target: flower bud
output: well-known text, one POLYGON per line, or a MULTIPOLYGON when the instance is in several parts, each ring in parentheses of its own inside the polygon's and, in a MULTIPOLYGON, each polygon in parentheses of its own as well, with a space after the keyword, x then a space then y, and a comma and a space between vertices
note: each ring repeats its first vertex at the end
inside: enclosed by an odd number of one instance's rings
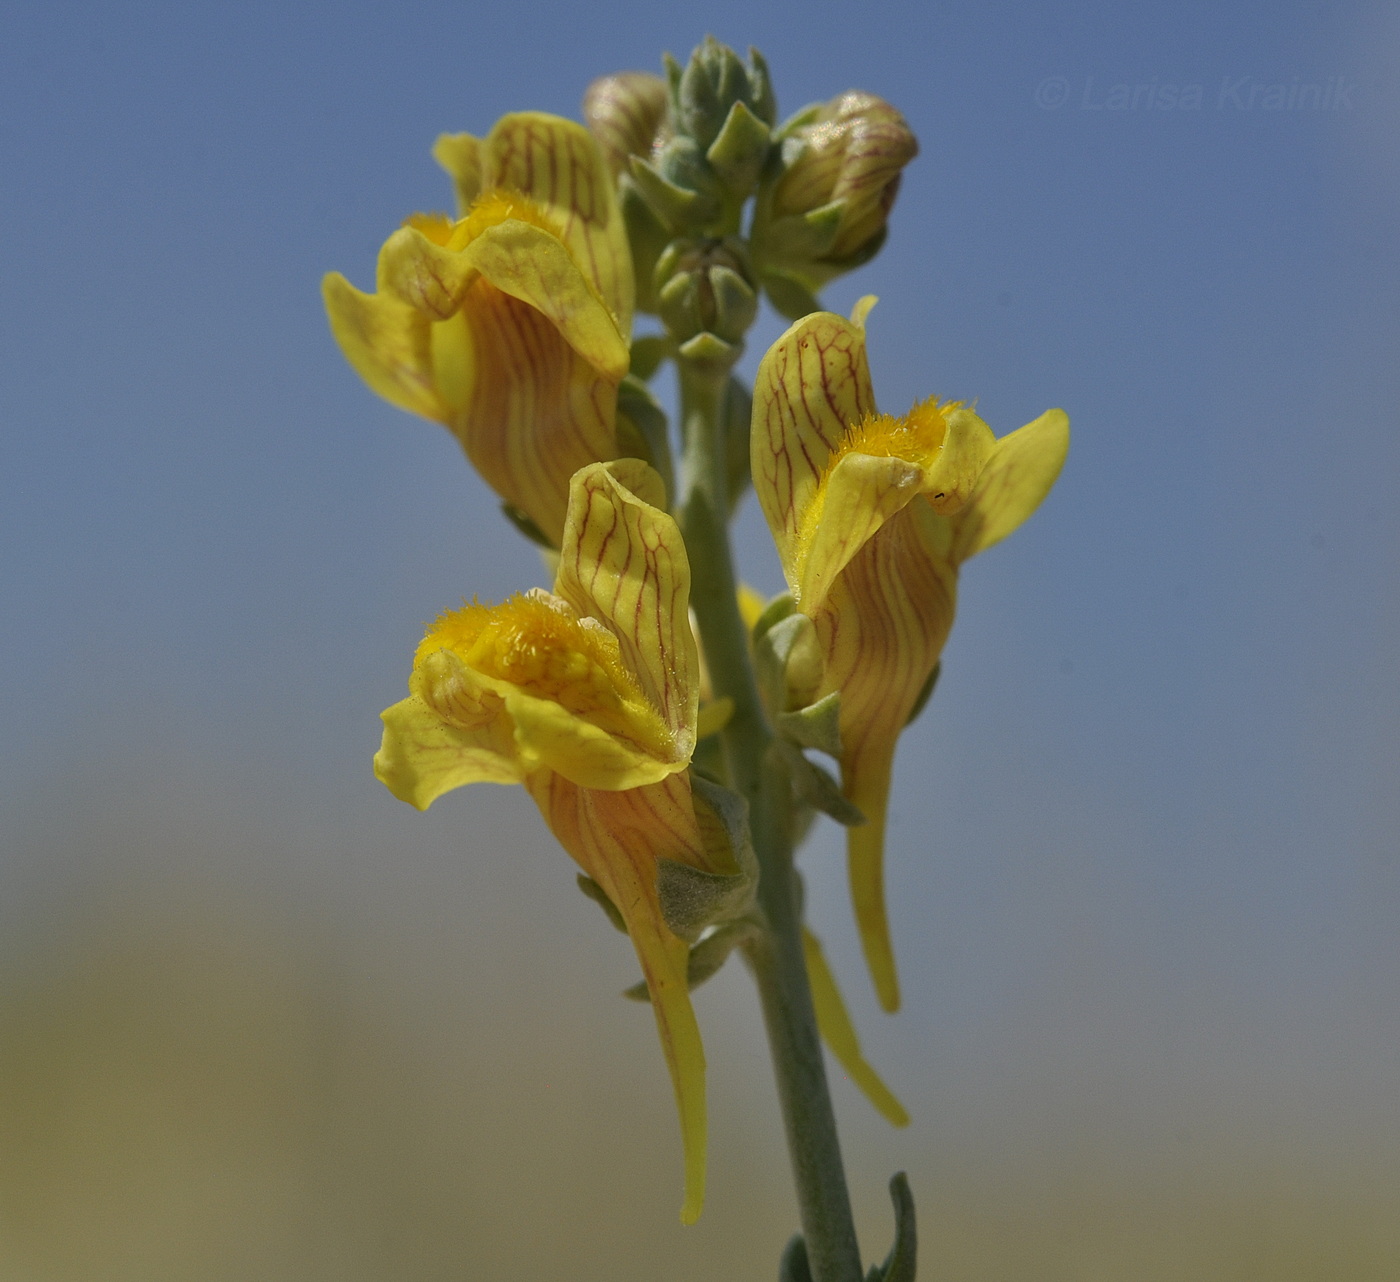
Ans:
POLYGON ((672 243, 658 261, 655 276, 659 313, 676 342, 683 343, 701 333, 711 334, 731 345, 740 345, 757 312, 758 298, 740 242, 735 237, 724 240, 679 240, 672 243))
POLYGON ((600 147, 611 171, 615 176, 627 169, 629 156, 648 158, 670 136, 671 128, 667 117, 668 85, 661 77, 641 71, 626 71, 596 79, 588 86, 583 99, 584 120, 600 147))
POLYGON ((765 124, 771 126, 776 119, 776 106, 766 63, 757 50, 751 48, 748 66, 744 65, 732 49, 708 36, 693 52, 683 71, 673 60, 668 60, 673 109, 678 130, 694 139, 702 150, 710 147, 722 130, 734 104, 740 104, 765 124))
POLYGON ((782 166, 770 185, 761 190, 754 228, 755 255, 767 284, 770 276, 810 291, 873 257, 882 244, 904 166, 917 154, 918 142, 901 114, 883 99, 858 91, 849 91, 824 105, 800 112, 782 131, 782 166))

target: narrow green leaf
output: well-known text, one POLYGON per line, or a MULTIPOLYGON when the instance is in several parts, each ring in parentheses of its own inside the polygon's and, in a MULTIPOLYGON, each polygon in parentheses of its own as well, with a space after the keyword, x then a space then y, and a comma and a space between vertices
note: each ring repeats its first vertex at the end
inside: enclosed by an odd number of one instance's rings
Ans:
POLYGON ((866 1282, 915 1282, 917 1257, 917 1246, 914 1202, 905 1173, 899 1172, 891 1179, 889 1188, 894 1206, 895 1222, 895 1242, 882 1266, 872 1266, 866 1282))
POLYGON ((780 1265, 779 1282, 812 1282, 807 1251, 804 1238, 798 1233, 788 1243, 781 1258, 780 1265))

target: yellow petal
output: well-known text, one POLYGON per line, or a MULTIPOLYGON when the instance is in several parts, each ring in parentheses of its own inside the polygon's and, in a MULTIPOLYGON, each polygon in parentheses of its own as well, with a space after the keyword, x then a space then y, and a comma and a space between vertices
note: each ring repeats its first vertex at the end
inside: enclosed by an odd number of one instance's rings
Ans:
POLYGON ((417 227, 409 225, 400 228, 387 239, 380 252, 377 269, 377 282, 381 294, 391 294, 422 312, 431 320, 444 320, 459 310, 467 290, 479 274, 475 263, 467 253, 434 242, 417 227))
MULTIPOLYGON (((427 368, 451 425, 476 467, 502 496, 529 515, 551 538, 560 538, 569 477, 579 466, 616 455, 615 388, 627 369, 628 347, 606 305, 555 233, 528 220, 542 216, 526 205, 515 218, 510 201, 495 195, 455 227, 419 229, 430 221, 418 218, 392 235, 380 251, 379 295, 365 301, 383 307, 401 299, 434 323, 428 338, 427 368)), ((424 334, 423 322, 409 320, 412 333, 424 334)))
POLYGON ((740 582, 736 589, 736 594, 739 611, 746 627, 751 631, 767 606, 767 602, 763 595, 746 583, 740 582))
POLYGON ((472 730, 449 724, 415 695, 389 708, 381 715, 385 728, 381 747, 374 760, 374 772, 396 797, 422 810, 444 793, 472 782, 519 783, 523 775, 516 761, 508 722, 503 729, 498 723, 472 730))
POLYGON ((796 559, 804 515, 826 470, 829 458, 851 426, 876 413, 862 327, 831 313, 813 313, 790 327, 764 356, 755 382, 751 448, 751 466, 754 488, 776 544, 791 589, 799 590, 796 559))
POLYGON ((462 254, 498 289, 532 306, 550 321, 569 345, 606 379, 619 383, 628 371, 629 343, 603 298, 565 245, 546 230, 512 218, 482 232, 462 254))
POLYGON ((479 140, 467 133, 439 135, 432 150, 433 157, 452 178, 456 189, 459 211, 464 215, 483 190, 479 140))
POLYGON ((537 112, 504 117, 483 142, 466 135, 444 135, 433 150, 456 181, 465 216, 455 223, 442 216, 415 215, 382 248, 377 295, 361 295, 339 277, 328 277, 325 290, 333 329, 347 356, 370 385, 396 404, 448 424, 487 483, 557 543, 562 536, 570 476, 582 466, 619 455, 615 424, 618 385, 627 370, 632 304, 631 260, 611 177, 593 138, 578 124, 537 112))
POLYGON ((524 112, 503 116, 480 146, 480 175, 484 188, 499 187, 521 192, 559 216, 563 240, 610 308, 624 337, 630 338, 633 303, 633 282, 631 257, 610 174, 596 142, 583 126, 563 118, 539 112, 524 112))
POLYGON ((976 414, 959 405, 940 405, 930 398, 902 418, 876 415, 850 427, 829 457, 822 477, 807 499, 792 552, 792 576, 796 579, 795 602, 808 614, 819 608, 827 590, 850 559, 886 520, 922 493, 938 513, 956 512, 968 501, 980 474, 997 445, 992 431, 976 414))
POLYGON ((871 294, 862 296, 853 306, 851 314, 851 322, 859 328, 863 329, 869 314, 879 301, 878 296, 871 294))
POLYGON ((448 410, 437 390, 433 372, 431 324, 425 316, 397 298, 379 294, 366 294, 354 288, 340 273, 329 273, 323 281, 323 293, 331 330, 348 361, 375 393, 401 408, 441 422, 448 418, 448 410))
POLYGON ((858 1038, 818 938, 804 926, 802 936, 805 960, 820 1033, 825 1043, 849 1076, 879 1113, 895 1127, 908 1126, 908 1113, 864 1057, 858 1038))
POLYGON ((921 489, 936 512, 946 515, 957 512, 968 502, 983 471, 996 450, 997 441, 990 427, 970 409, 959 406, 947 411, 945 438, 937 455, 925 471, 921 489))
POLYGON ((695 743, 700 683, 698 653, 688 616, 690 570, 684 542, 674 519, 648 499, 664 502, 664 488, 658 475, 641 460, 626 459, 584 468, 574 475, 555 591, 581 613, 598 621, 616 638, 626 667, 636 676, 645 695, 662 716, 674 739, 677 766, 687 763, 695 743))
POLYGON ((556 837, 589 876, 603 889, 622 915, 643 971, 673 1086, 681 1126, 685 1163, 685 1196, 680 1218, 687 1224, 697 1220, 703 1205, 706 1163, 705 1058, 687 986, 688 946, 667 928, 661 913, 656 886, 656 861, 663 857, 705 868, 706 858, 684 774, 674 775, 656 786, 621 792, 597 792, 579 788, 546 771, 529 777, 527 786, 556 837))
POLYGON ((1062 410, 1053 408, 1032 422, 1000 439, 993 455, 980 476, 970 502, 956 518, 954 557, 960 562, 1005 538, 1032 514, 1049 491, 1061 470, 1069 445, 1069 420, 1062 410))
POLYGON ((684 768, 690 751, 679 749, 672 732, 626 662, 617 638, 593 619, 581 618, 565 601, 538 590, 493 606, 475 604, 441 615, 420 645, 410 685, 414 693, 447 723, 473 729, 484 707, 501 712, 513 735, 513 756, 522 772, 548 767, 581 787, 620 790, 654 783, 684 768))
POLYGON ((813 506, 820 502, 820 513, 804 539, 795 546, 793 560, 794 602, 809 615, 819 609, 836 577, 890 516, 903 509, 919 492, 923 474, 917 466, 899 458, 849 454, 841 458, 813 499, 813 506))
POLYGON ((866 824, 847 829, 848 872, 863 947, 881 1003, 888 1010, 898 1009, 899 993, 884 904, 883 847, 889 784, 896 741, 942 650, 953 621, 957 572, 948 557, 950 523, 922 502, 910 504, 889 520, 853 557, 813 619, 825 661, 822 694, 841 691, 842 791, 866 816, 866 824))
POLYGON ((732 718, 735 706, 732 697, 723 696, 718 699, 703 705, 699 708, 696 737, 700 739, 707 738, 722 731, 732 718))
POLYGON ((657 759, 648 743, 645 747, 600 727, 585 718, 572 713, 551 700, 537 698, 519 689, 501 690, 502 698, 514 723, 517 750, 523 763, 531 768, 546 767, 581 787, 599 790, 627 790, 659 782, 669 775, 685 768, 688 760, 657 759))
MULTIPOLYGON (((615 428, 616 381, 602 374, 570 345, 553 322, 536 308, 503 292, 482 278, 471 287, 458 316, 441 324, 447 336, 461 334, 451 366, 454 375, 450 425, 475 466, 497 493, 525 512, 555 544, 562 538, 570 478, 580 467, 617 456, 615 428)), ((440 358, 440 372, 450 363, 440 358)))

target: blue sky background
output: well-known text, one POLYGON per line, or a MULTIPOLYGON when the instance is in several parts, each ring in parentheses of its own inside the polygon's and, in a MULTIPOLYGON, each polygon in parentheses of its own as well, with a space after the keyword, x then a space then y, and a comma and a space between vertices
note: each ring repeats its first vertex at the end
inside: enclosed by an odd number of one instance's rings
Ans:
MULTIPOLYGON (((367 287, 379 243, 407 213, 451 203, 430 143, 525 107, 573 115, 592 76, 685 53, 705 31, 768 55, 783 113, 857 86, 895 101, 921 138, 881 258, 827 293, 836 310, 873 291, 870 354, 881 405, 897 412, 928 393, 972 399, 1000 434, 1059 404, 1074 424, 1070 462, 1045 508, 1014 539, 970 564, 937 698, 901 746, 888 877, 908 1006, 891 1020, 870 999, 847 916, 836 835, 823 830, 805 855, 813 909, 872 1056, 917 1118, 895 1136, 837 1083, 868 1256, 885 1251, 884 1179, 906 1166, 947 1277, 1285 1277, 1317 1255, 1379 1280, 1400 1266, 1400 843, 1398 636, 1400 21, 1386 4, 737 5, 672 18, 652 4, 575 8, 527 0, 509 5, 11 5, 0 25, 0 700, 0 929, 1 1216, 12 1232, 0 1276, 226 1277, 460 1277, 769 1276, 793 1216, 754 1001, 737 966, 698 1001, 712 1064, 713 1194, 699 1229, 673 1228, 680 1159, 649 1021, 614 997, 632 971, 522 794, 475 788, 418 816, 369 776, 381 708, 399 698, 422 623, 466 594, 492 599, 544 579, 446 433, 375 400, 343 362, 325 326, 317 284, 330 268, 367 287)), ((778 571, 752 503, 740 521, 741 557, 754 582, 775 590, 778 571)), ((768 315, 754 333, 747 369, 782 327, 768 315)))

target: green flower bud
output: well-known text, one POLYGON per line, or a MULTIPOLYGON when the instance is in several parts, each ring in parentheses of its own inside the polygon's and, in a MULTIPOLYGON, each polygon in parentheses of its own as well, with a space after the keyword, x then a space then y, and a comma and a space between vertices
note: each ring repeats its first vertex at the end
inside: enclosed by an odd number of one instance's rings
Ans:
POLYGON ((745 66, 732 49, 708 36, 693 52, 689 62, 683 70, 668 56, 667 64, 672 98, 672 109, 678 131, 694 139, 702 150, 708 149, 720 134, 735 104, 740 103, 764 124, 771 126, 776 118, 776 106, 766 63, 757 50, 750 48, 749 64, 745 66))
POLYGON ((917 141, 901 114, 883 99, 858 91, 848 91, 824 105, 804 109, 780 130, 782 164, 760 192, 754 223, 754 256, 775 304, 790 314, 804 305, 804 298, 830 279, 871 259, 882 244, 904 166, 918 153, 917 141))
POLYGON ((758 297, 742 243, 736 237, 723 240, 679 240, 672 243, 657 262, 655 282, 659 314, 674 339, 682 344, 702 333, 714 335, 727 344, 738 347, 757 314, 758 297))
POLYGON ((641 71, 627 71, 599 78, 588 86, 583 99, 584 120, 600 147, 614 176, 627 171, 629 156, 648 158, 670 137, 671 128, 668 116, 668 85, 661 77, 641 71))

